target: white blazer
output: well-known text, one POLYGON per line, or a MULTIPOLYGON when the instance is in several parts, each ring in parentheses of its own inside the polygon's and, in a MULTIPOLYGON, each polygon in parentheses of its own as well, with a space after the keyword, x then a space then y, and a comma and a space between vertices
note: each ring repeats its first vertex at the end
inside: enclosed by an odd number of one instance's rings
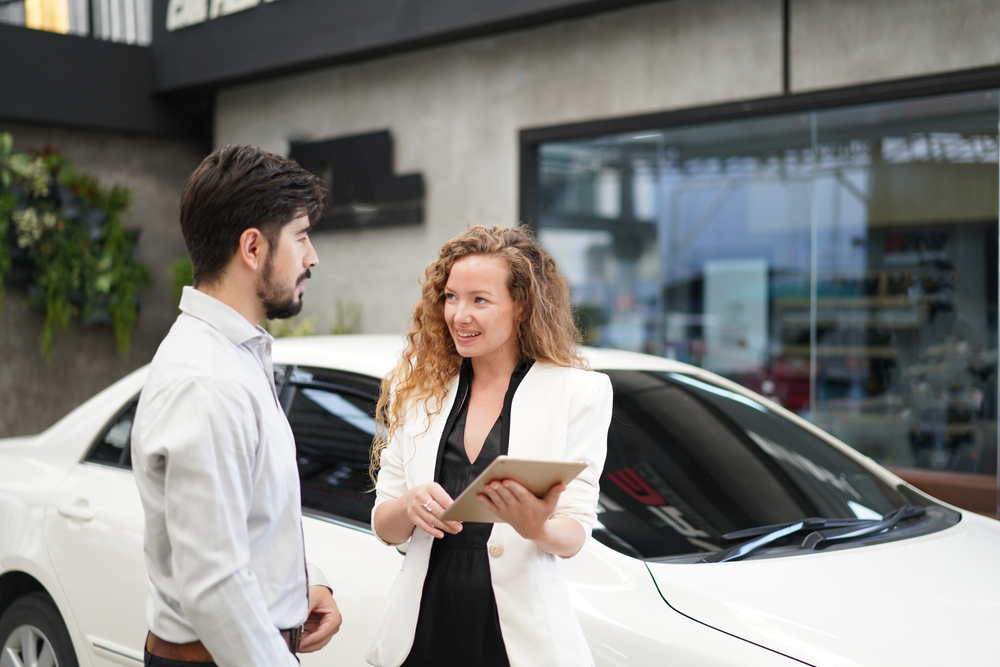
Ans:
MULTIPOLYGON (((560 497, 554 516, 569 516, 581 522, 589 538, 596 516, 600 477, 605 461, 613 395, 610 379, 604 374, 535 362, 523 378, 511 401, 508 456, 544 460, 585 460, 589 464, 560 497)), ((489 538, 490 569, 500 625, 511 667, 545 666, 586 667, 594 663, 578 621, 557 557, 539 550, 534 543, 521 537, 507 524, 496 523, 489 538)), ((375 508, 384 501, 398 498, 410 488, 433 482, 439 443, 454 402, 459 380, 457 376, 450 384, 439 412, 428 421, 424 410, 413 407, 382 453, 375 508)), ((416 528, 410 539, 405 558, 394 584, 366 661, 378 667, 397 667, 407 658, 414 639, 423 587, 434 537, 416 528)))

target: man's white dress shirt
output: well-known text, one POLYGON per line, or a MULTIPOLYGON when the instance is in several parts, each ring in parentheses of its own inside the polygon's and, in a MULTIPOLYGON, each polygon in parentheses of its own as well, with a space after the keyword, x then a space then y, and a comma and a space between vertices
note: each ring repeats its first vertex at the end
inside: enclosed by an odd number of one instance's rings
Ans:
POLYGON ((302 625, 308 614, 308 582, 326 584, 318 570, 306 571, 300 507, 300 490, 293 434, 277 398, 271 364, 271 336, 229 306, 188 286, 180 302, 181 314, 158 349, 140 398, 132 434, 132 464, 145 512, 145 558, 149 596, 146 615, 149 630, 166 641, 185 643, 200 639, 220 667, 299 667, 278 631, 302 625))

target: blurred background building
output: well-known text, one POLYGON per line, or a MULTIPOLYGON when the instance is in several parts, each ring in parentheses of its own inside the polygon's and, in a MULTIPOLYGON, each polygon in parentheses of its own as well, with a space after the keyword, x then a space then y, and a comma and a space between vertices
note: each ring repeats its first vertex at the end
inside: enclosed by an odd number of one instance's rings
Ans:
POLYGON ((35 354, 35 325, 9 289, 0 326, 5 361, 0 365, 0 435, 34 431, 151 355, 174 316, 164 270, 184 252, 175 218, 180 185, 207 150, 230 143, 250 143, 297 159, 328 181, 330 210, 314 237, 322 261, 307 293, 307 312, 327 319, 337 300, 360 305, 359 333, 402 332, 419 291, 417 278, 442 242, 471 223, 531 224, 569 278, 587 342, 667 356, 705 367, 762 392, 937 495, 988 514, 997 508, 998 121, 1000 117, 1000 0, 689 0, 629 1, 512 0, 502 3, 467 0, 0 0, 0 125, 23 147, 54 142, 84 167, 137 188, 130 223, 141 230, 139 251, 158 274, 145 302, 131 358, 120 361, 103 332, 80 329, 48 367, 35 354))

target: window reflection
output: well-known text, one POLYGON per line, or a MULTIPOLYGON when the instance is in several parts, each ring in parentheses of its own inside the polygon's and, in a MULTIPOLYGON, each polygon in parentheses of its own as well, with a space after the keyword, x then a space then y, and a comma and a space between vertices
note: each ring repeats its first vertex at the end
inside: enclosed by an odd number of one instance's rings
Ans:
POLYGON ((375 430, 373 416, 374 398, 361 398, 353 392, 322 387, 297 386, 290 389, 293 393, 288 418, 295 437, 303 507, 334 516, 367 527, 374 502, 374 495, 368 473, 370 448, 375 430))
POLYGON ((366 411, 357 406, 338 394, 324 390, 307 388, 301 390, 304 396, 333 416, 372 436, 377 432, 374 418, 366 411))
MULTIPOLYGON (((997 103, 995 93, 975 93, 818 113, 817 120, 816 230, 826 242, 817 251, 816 392, 815 422, 876 459, 889 464, 989 474, 996 472, 997 256, 997 103)), ((804 311, 778 304, 777 312, 785 318, 804 311)), ((784 320, 785 336, 797 328, 802 338, 802 326, 784 320)))
POLYGON ((615 412, 609 434, 608 455, 601 486, 598 527, 595 538, 622 552, 646 558, 658 558, 716 551, 728 545, 721 537, 727 533, 748 528, 799 521, 808 517, 876 519, 911 501, 826 442, 759 403, 717 385, 684 374, 637 371, 607 371, 615 387, 615 412))
POLYGON ((131 430, 137 408, 138 398, 135 398, 126 405, 96 440, 85 458, 87 462, 104 464, 127 469, 131 469, 131 430))
POLYGON ((542 144, 539 148, 539 236, 569 278, 578 315, 588 344, 648 352, 695 364, 740 382, 806 417, 884 464, 995 475, 997 465, 997 316, 998 104, 996 92, 987 91, 542 144))

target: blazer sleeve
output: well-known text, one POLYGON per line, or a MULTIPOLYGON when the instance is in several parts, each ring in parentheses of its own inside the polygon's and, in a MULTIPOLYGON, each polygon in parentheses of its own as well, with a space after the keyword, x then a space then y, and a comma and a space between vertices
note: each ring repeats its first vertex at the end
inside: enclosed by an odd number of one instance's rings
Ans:
POLYGON ((382 502, 399 498, 408 490, 407 485, 402 454, 405 424, 405 420, 397 428, 388 444, 381 452, 380 465, 376 486, 376 498, 371 515, 371 521, 372 531, 378 541, 387 546, 397 546, 383 540, 376 532, 374 524, 375 511, 382 502))
POLYGON ((585 460, 588 467, 576 478, 568 484, 567 489, 560 497, 554 516, 564 516, 573 518, 580 522, 589 538, 597 519, 596 509, 599 497, 599 481, 602 474, 607 452, 607 436, 612 416, 613 392, 610 378, 602 373, 586 372, 587 382, 577 382, 568 417, 567 441, 565 459, 570 460, 585 460))

